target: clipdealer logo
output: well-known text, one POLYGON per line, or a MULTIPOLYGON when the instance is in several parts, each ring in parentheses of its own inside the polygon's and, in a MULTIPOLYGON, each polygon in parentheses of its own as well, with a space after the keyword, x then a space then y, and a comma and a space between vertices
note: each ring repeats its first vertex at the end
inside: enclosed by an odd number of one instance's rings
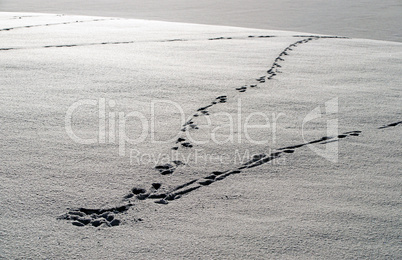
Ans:
MULTIPOLYGON (((152 100, 150 103, 150 115, 145 114, 137 111, 132 111, 128 113, 116 111, 116 102, 113 100, 107 100, 104 98, 97 99, 85 99, 74 102, 67 110, 65 117, 65 130, 70 139, 79 144, 89 145, 90 144, 117 144, 119 148, 119 156, 125 156, 127 144, 135 145, 146 141, 148 142, 161 144, 174 142, 184 132, 180 132, 181 127, 193 116, 186 116, 183 109, 178 103, 168 100, 152 100), (156 133, 156 124, 158 112, 156 109, 157 105, 169 106, 170 110, 175 109, 176 114, 180 115, 180 125, 177 126, 178 131, 174 136, 166 140, 157 140, 156 133), (73 119, 76 113, 82 113, 84 107, 90 107, 97 110, 98 120, 97 129, 93 129, 94 135, 90 138, 84 138, 73 130, 78 130, 74 126, 73 119), (136 127, 142 131, 136 131, 136 138, 132 138, 133 135, 127 127, 128 120, 134 120, 136 127)), ((197 136, 188 131, 184 133, 187 140, 194 144, 206 144, 210 142, 221 145, 227 143, 241 143, 245 141, 252 144, 259 145, 265 145, 276 142, 277 122, 285 113, 272 113, 271 115, 261 112, 254 112, 244 116, 242 112, 242 107, 241 99, 237 99, 237 113, 218 112, 203 116, 205 123, 202 127, 208 131, 203 141, 197 136), (252 138, 256 132, 262 133, 259 138, 252 138), (258 124, 254 123, 254 121, 263 122, 258 124), (218 120, 219 124, 212 124, 218 120)))

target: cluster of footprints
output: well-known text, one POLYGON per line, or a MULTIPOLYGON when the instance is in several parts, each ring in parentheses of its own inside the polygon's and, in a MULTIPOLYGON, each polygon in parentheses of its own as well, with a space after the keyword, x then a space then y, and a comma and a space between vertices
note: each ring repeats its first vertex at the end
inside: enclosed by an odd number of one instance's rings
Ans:
MULTIPOLYGON (((123 205, 123 206, 104 209, 94 209, 84 208, 70 209, 69 212, 58 217, 58 219, 71 220, 73 225, 78 226, 84 226, 89 225, 94 227, 98 227, 102 226, 107 227, 118 226, 122 222, 116 218, 116 215, 127 211, 132 205, 132 204, 123 205)), ((142 221, 142 219, 137 219, 138 221, 142 221)))

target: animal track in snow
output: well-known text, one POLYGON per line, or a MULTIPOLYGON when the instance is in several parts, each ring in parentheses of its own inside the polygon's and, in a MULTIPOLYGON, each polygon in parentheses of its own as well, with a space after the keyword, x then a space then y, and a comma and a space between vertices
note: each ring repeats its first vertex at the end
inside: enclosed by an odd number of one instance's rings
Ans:
MULTIPOLYGON (((107 45, 112 45, 131 44, 149 42, 177 42, 194 41, 198 41, 201 39, 161 39, 163 40, 139 41, 124 41, 102 42, 83 43, 63 44, 51 45, 28 47, 6 47, 0 48, 0 51, 18 50, 27 49, 50 48, 59 48, 82 47, 88 46, 107 45)), ((36 27, 55 25, 79 23, 84 22, 98 21, 107 20, 116 20, 114 19, 94 19, 96 20, 82 21, 69 22, 49 24, 36 25, 32 25, 17 27, 6 28, 0 29, 0 31, 8 31, 16 29, 36 27)), ((211 38, 206 40, 215 39, 213 40, 222 39, 245 39, 245 37, 219 37, 215 38, 211 38)), ((277 36, 248 36, 248 38, 268 38, 275 37, 277 36)), ((313 36, 316 38, 331 38, 329 37, 325 37, 313 36)))
POLYGON ((309 38, 334 38, 345 39, 349 39, 349 37, 339 36, 327 36, 311 35, 293 35, 293 37, 309 38))
MULTIPOLYGON (((166 164, 157 166, 154 168, 157 169, 160 173, 162 175, 167 175, 171 174, 176 170, 178 166, 185 165, 182 161, 176 160, 172 162, 175 165, 170 164, 166 164)), ((188 144, 186 143, 182 143, 183 146, 185 146, 188 144)))
POLYGON ((235 89, 238 90, 240 92, 245 92, 247 88, 247 86, 243 86, 235 89))
POLYGON ((259 35, 257 36, 253 35, 249 35, 248 38, 270 38, 275 37, 277 36, 269 35, 259 35))
POLYGON ((0 29, 0 31, 8 31, 18 29, 23 29, 37 27, 53 26, 58 25, 74 24, 79 23, 94 22, 101 21, 116 20, 116 18, 110 18, 106 19, 101 19, 83 20, 79 20, 67 22, 51 23, 43 24, 29 25, 13 27, 5 28, 0 29))
MULTIPOLYGON (((352 137, 359 136, 363 131, 356 130, 343 133, 333 137, 325 136, 315 140, 301 144, 279 148, 277 152, 274 152, 268 155, 262 153, 255 155, 248 161, 236 168, 224 171, 213 171, 202 178, 194 179, 188 182, 176 186, 168 190, 162 189, 163 184, 159 182, 153 182, 148 190, 140 187, 136 187, 132 188, 129 194, 123 197, 123 201, 127 203, 122 206, 103 209, 96 209, 82 208, 72 209, 67 213, 57 218, 59 219, 68 220, 75 226, 83 226, 88 225, 96 227, 104 226, 109 227, 120 225, 121 221, 116 218, 117 215, 125 212, 134 205, 130 200, 134 200, 138 202, 151 199, 157 204, 166 205, 171 201, 175 201, 192 192, 204 187, 208 187, 215 183, 223 180, 230 176, 242 173, 243 170, 261 166, 286 154, 293 154, 297 149, 310 144, 324 144, 328 142, 342 140, 352 137)), ((164 170, 171 169, 173 165, 167 165, 157 168, 164 170)), ((395 126, 402 123, 402 122, 392 123, 384 126, 388 127, 395 126)), ((179 165, 181 162, 176 161, 176 165, 179 165)), ((143 221, 139 218, 134 221, 143 221)), ((379 129, 385 128, 381 126, 379 129)))
POLYGON ((400 122, 395 122, 390 124, 379 127, 378 129, 382 129, 392 127, 394 127, 400 124, 402 124, 402 121, 398 121, 400 122))
POLYGON ((234 39, 231 37, 218 37, 214 38, 210 38, 207 40, 223 40, 228 39, 226 40, 234 39))
MULTIPOLYGON (((301 44, 308 43, 309 41, 316 40, 324 37, 316 36, 312 36, 305 39, 299 40, 287 46, 275 59, 271 67, 267 70, 268 76, 264 75, 256 79, 258 82, 258 84, 253 84, 249 86, 245 85, 235 88, 238 92, 242 93, 246 92, 248 87, 252 88, 256 88, 258 85, 266 82, 266 80, 270 80, 274 78, 278 73, 282 73, 277 69, 282 68, 281 62, 285 61, 284 57, 289 55, 289 52, 294 50, 297 46, 301 44)), ((185 132, 191 129, 198 129, 198 126, 194 123, 194 119, 200 116, 205 115, 209 115, 208 109, 217 104, 218 103, 227 103, 227 95, 217 97, 214 101, 209 104, 198 109, 196 114, 191 118, 182 126, 181 131, 185 132)), ((192 148, 193 146, 191 143, 187 142, 185 143, 181 143, 181 146, 185 148, 192 148)), ((177 150, 181 147, 179 146, 175 146, 170 149, 177 150)), ((222 37, 217 38, 212 39, 225 39, 222 37)), ((326 140, 320 140, 316 142, 325 141, 326 140)), ((290 153, 289 149, 286 153, 290 153)), ((303 143, 300 147, 305 145, 303 143)), ((248 36, 252 39, 253 37, 248 36)))
MULTIPOLYGON (((325 137, 309 142, 297 145, 281 148, 274 152, 268 155, 262 154, 256 155, 249 161, 234 169, 223 171, 214 171, 201 178, 193 180, 177 186, 169 190, 161 189, 164 184, 157 182, 152 184, 149 189, 137 188, 133 188, 129 194, 123 197, 123 201, 130 202, 124 206, 127 209, 132 206, 131 200, 139 201, 152 199, 156 204, 166 205, 171 201, 177 200, 190 193, 204 187, 208 187, 216 182, 222 181, 232 175, 238 174, 247 169, 261 166, 270 162, 286 154, 290 154, 294 153, 296 149, 309 144, 320 143, 322 144, 329 141, 343 139, 349 136, 357 136, 362 132, 358 131, 352 131, 341 134, 336 137, 325 137)), ((285 48, 275 60, 272 66, 267 72, 269 76, 263 76, 258 79, 259 83, 264 83, 266 79, 271 79, 279 73, 277 69, 283 66, 278 63, 286 60, 282 57, 289 55, 288 52, 299 44, 305 43, 313 39, 308 38, 294 43, 285 48)), ((183 125, 184 132, 190 129, 196 129, 195 126, 194 118, 204 115, 208 115, 208 109, 217 104, 227 102, 227 96, 219 96, 207 106, 199 108, 192 118, 183 125)), ((172 174, 177 167, 181 165, 181 162, 175 161, 170 164, 158 166, 155 168, 163 175, 167 175, 172 174)), ((115 208, 103 210, 99 209, 94 209, 98 212, 93 216, 95 220, 100 217, 98 213, 113 212, 116 214, 122 213, 115 208)), ((73 220, 73 225, 82 225, 77 223, 76 217, 70 217, 75 214, 70 212, 62 216, 62 219, 73 220)), ((181 137, 175 143, 185 147, 191 148, 191 144, 181 137)), ((111 223, 107 224, 107 216, 105 215, 102 219, 95 222, 94 226, 100 225, 111 226, 111 223)), ((249 87, 254 88, 259 85, 254 84, 249 87)), ((171 149, 179 149, 179 146, 176 146, 171 149)), ((246 90, 247 86, 238 90, 246 90)))
POLYGON ((324 144, 331 140, 331 141, 345 138, 349 136, 359 136, 361 133, 361 131, 350 131, 333 137, 329 136, 326 136, 319 139, 304 143, 296 145, 279 148, 278 150, 286 152, 284 151, 288 150, 287 154, 288 153, 291 153, 292 150, 306 146, 311 144, 320 143, 324 144))
MULTIPOLYGON (((207 109, 212 107, 220 103, 226 103, 227 101, 227 97, 226 95, 222 95, 217 97, 211 102, 211 103, 198 109, 197 110, 198 113, 194 114, 193 115, 187 122, 182 125, 181 131, 184 132, 188 131, 192 129, 196 130, 200 128, 195 124, 194 120, 198 117, 204 115, 208 117, 209 113, 207 109)), ((187 148, 192 148, 193 146, 191 143, 187 142, 182 142, 185 141, 185 138, 181 137, 176 141, 176 144, 180 143, 181 146, 187 148)), ((175 146, 171 148, 174 150, 178 150, 180 146, 175 146)))
MULTIPOLYGON (((130 203, 125 205, 117 207, 102 209, 96 209, 82 208, 72 209, 68 211, 69 212, 58 217, 58 219, 71 220, 73 225, 78 226, 83 226, 90 225, 96 227, 102 226, 107 227, 111 227, 120 225, 121 221, 115 215, 126 212, 133 204, 130 203)), ((142 219, 137 219, 137 221, 142 221, 142 219)))
MULTIPOLYGON (((238 174, 242 172, 242 170, 248 169, 260 166, 268 163, 286 154, 291 154, 295 152, 295 150, 309 144, 319 143, 323 144, 330 139, 339 140, 337 135, 336 137, 323 137, 319 139, 298 145, 290 146, 282 148, 279 148, 277 152, 274 152, 268 155, 264 154, 259 154, 255 155, 248 161, 236 168, 224 171, 214 171, 202 178, 196 179, 177 186, 169 191, 155 194, 151 192, 144 191, 140 194, 136 194, 137 199, 143 200, 144 199, 158 199, 154 203, 166 205, 171 201, 179 199, 183 196, 202 187, 209 186, 214 183, 223 180, 232 175, 238 174)), ((356 136, 360 135, 361 131, 352 131, 341 134, 346 136, 341 139, 350 136, 356 136)), ((130 198, 134 196, 133 194, 130 198)))
POLYGON ((163 175, 172 174, 176 168, 172 165, 170 164, 166 164, 164 165, 160 165, 155 167, 155 169, 159 170, 159 172, 163 175))

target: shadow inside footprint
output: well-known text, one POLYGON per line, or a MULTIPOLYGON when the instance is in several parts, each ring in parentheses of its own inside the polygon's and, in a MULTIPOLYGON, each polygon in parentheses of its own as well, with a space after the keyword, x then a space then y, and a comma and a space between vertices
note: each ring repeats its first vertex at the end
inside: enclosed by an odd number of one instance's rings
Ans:
POLYGON ((155 169, 156 169, 161 173, 159 174, 165 175, 172 174, 175 170, 176 169, 173 165, 169 164, 164 164, 166 165, 160 165, 155 167, 155 169))
POLYGON ((198 183, 204 186, 210 185, 210 184, 214 182, 214 180, 204 180, 206 181, 201 181, 198 183))

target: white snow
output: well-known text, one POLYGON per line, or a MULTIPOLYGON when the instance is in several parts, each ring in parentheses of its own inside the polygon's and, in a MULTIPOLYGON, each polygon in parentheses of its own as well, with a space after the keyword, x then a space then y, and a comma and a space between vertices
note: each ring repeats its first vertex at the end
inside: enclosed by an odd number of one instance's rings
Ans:
POLYGON ((169 259, 197 258, 254 259, 396 259, 401 257, 401 124, 378 129, 382 126, 402 121, 401 100, 401 71, 402 43, 348 38, 321 38, 307 33, 114 18, 2 12, 0 16, 1 27, 15 29, 0 31, 0 144, 1 148, 0 161, 0 256, 8 259, 27 258, 140 259, 157 257, 169 259), (123 222, 115 227, 72 226, 72 220, 56 219, 71 209, 80 207, 100 209, 126 205, 130 200, 133 205, 126 212, 115 215, 123 222), (150 189, 152 183, 162 183, 160 190, 165 192, 196 179, 189 187, 201 187, 165 205, 155 203, 155 199, 123 199, 134 186, 150 189), (206 186, 198 185, 215 171, 235 170, 243 165, 238 156, 281 152, 280 157, 253 168, 244 168, 238 173, 206 186), (152 156, 169 155, 175 145, 185 166, 177 166, 173 174, 163 175, 153 167, 171 162, 167 160, 154 162, 152 156), (93 144, 79 144, 66 133, 66 121, 70 119, 73 133, 82 139, 97 139, 93 144), (277 75, 263 84, 255 80, 266 74, 278 57, 277 75), (330 135, 332 143, 319 142, 289 149, 294 153, 285 153, 281 148, 317 140, 330 135), (197 129, 190 126, 182 133, 182 112, 186 118, 198 113, 192 120, 197 129), (183 137, 194 146, 186 149, 176 143, 177 137, 183 137), (218 103, 207 109, 211 122, 198 110, 214 101, 218 103), (78 101, 89 103, 74 110, 71 118, 67 116, 69 109, 78 101), (119 123, 119 117, 134 112, 138 117, 124 118, 125 128, 119 123), (268 119, 269 128, 246 129, 245 125, 265 125, 268 119), (105 121, 97 109, 104 101, 106 109, 105 121), (133 144, 122 137, 132 140, 144 134, 144 141, 133 144), (288 46, 307 39, 312 39, 298 44, 279 56, 288 46), (223 141, 232 137, 234 141, 219 144, 211 138, 223 141), (109 122, 115 122, 116 133, 111 132, 109 122), (235 89, 247 85, 245 93, 235 89), (340 138, 327 132, 339 131, 340 138), (218 96, 228 96, 221 104, 218 96), (322 113, 312 114, 318 106, 322 113), (330 159, 322 157, 328 152, 330 159))

